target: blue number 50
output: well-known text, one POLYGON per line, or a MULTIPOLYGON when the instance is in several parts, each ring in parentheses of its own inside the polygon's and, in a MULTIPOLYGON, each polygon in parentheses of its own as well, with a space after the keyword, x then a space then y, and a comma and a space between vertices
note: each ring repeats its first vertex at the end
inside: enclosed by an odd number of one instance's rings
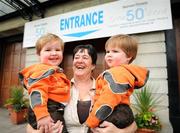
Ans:
POLYGON ((130 21, 139 20, 144 18, 144 12, 143 8, 138 8, 134 10, 128 10, 126 16, 127 14, 127 20, 130 21))

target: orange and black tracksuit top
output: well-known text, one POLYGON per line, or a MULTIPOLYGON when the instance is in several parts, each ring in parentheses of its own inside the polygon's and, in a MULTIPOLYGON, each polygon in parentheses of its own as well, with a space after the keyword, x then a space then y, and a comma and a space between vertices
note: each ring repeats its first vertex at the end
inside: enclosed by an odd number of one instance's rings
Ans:
POLYGON ((110 69, 105 71, 101 74, 100 74, 96 80, 96 93, 94 99, 94 104, 89 116, 86 121, 86 123, 89 127, 94 128, 98 126, 100 122, 106 119, 113 111, 114 107, 120 104, 130 104, 130 96, 133 92, 134 89, 144 86, 149 76, 149 71, 145 68, 136 65, 132 65, 130 64, 128 65, 122 65, 117 67, 111 68, 110 69))
POLYGON ((34 112, 36 116, 36 120, 38 120, 43 117, 50 115, 48 111, 47 105, 48 99, 50 99, 56 102, 62 103, 63 104, 67 104, 70 98, 70 82, 66 77, 64 73, 63 75, 62 69, 56 66, 52 66, 44 64, 35 64, 24 69, 19 73, 19 77, 21 81, 24 86, 28 91, 30 103, 30 105, 34 112))

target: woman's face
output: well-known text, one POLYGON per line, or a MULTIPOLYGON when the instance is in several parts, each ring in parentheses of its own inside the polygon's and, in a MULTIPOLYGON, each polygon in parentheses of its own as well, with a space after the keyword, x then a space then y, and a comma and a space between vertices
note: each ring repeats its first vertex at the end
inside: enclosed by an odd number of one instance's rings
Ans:
POLYGON ((92 64, 92 59, 90 55, 89 56, 88 51, 87 49, 83 50, 80 49, 74 56, 73 63, 73 68, 74 76, 86 76, 90 75, 91 76, 92 71, 95 67, 96 66, 92 64))

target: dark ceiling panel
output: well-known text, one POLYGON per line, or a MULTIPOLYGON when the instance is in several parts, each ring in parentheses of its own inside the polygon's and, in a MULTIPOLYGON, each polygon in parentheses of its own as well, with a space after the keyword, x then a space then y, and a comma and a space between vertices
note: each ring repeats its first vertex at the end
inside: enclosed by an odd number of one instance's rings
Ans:
POLYGON ((3 21, 13 17, 21 16, 23 19, 31 21, 33 16, 34 15, 35 15, 42 18, 44 17, 44 15, 46 8, 47 8, 54 5, 58 3, 62 3, 70 1, 71 0, 0 0, 0 21, 3 21))

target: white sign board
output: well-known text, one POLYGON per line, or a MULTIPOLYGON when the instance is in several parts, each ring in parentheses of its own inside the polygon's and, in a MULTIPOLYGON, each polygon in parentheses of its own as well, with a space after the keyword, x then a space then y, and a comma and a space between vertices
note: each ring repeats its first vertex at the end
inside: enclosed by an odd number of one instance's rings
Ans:
POLYGON ((78 10, 71 12, 50 17, 30 22, 25 24, 23 46, 26 47, 33 47, 38 39, 42 34, 49 33, 53 33, 58 35, 66 42, 81 40, 96 38, 106 37, 122 33, 127 34, 139 33, 153 31, 172 29, 172 21, 170 5, 170 0, 121 0, 101 5, 84 9, 78 10))

